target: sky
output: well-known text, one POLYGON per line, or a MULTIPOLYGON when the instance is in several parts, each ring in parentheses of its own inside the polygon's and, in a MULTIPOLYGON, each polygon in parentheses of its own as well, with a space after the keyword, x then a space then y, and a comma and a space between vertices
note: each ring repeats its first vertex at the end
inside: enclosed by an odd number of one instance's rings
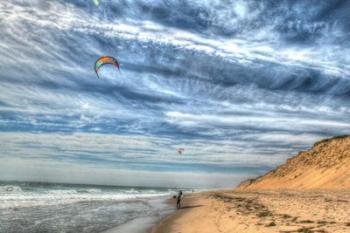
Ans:
POLYGON ((227 0, 102 0, 98 1, 78 0, 65 1, 23 0, 0 1, 0 180, 9 180, 124 185, 209 188, 218 187, 232 187, 245 179, 265 173, 301 150, 305 150, 322 138, 350 133, 350 2, 337 0, 283 0, 279 1, 227 0), (96 59, 103 55, 115 56, 120 64, 120 73, 113 67, 104 66, 97 77, 93 69, 96 59), (183 155, 177 153, 176 148, 185 148, 183 155))

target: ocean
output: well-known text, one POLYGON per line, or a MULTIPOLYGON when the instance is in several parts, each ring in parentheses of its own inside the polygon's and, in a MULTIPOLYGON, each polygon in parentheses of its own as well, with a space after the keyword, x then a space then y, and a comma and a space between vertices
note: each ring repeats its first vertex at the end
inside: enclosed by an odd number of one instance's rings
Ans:
POLYGON ((126 187, 71 184, 41 183, 15 182, 0 182, 0 233, 97 233, 101 232, 112 233, 138 233, 147 232, 150 226, 165 215, 173 211, 174 207, 166 203, 167 199, 176 193, 176 189, 160 188, 126 187))

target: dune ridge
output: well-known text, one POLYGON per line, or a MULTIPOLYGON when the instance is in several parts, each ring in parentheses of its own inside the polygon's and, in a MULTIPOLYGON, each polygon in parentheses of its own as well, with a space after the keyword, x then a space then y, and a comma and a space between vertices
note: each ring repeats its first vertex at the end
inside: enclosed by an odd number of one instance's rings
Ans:
POLYGON ((283 164, 279 166, 275 169, 255 179, 249 179, 239 184, 235 190, 238 191, 265 190, 290 189, 300 190, 319 189, 350 189, 350 135, 344 135, 322 140, 314 144, 313 147, 306 151, 301 151, 295 156, 289 159, 283 164))

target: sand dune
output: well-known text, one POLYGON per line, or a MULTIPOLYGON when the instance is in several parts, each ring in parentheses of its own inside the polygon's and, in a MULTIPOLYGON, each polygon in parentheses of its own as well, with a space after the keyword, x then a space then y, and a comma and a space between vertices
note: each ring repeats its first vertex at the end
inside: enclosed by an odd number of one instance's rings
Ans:
POLYGON ((287 160, 286 163, 269 172, 263 176, 256 179, 249 180, 241 183, 236 190, 244 191, 251 190, 262 190, 266 189, 270 190, 283 189, 296 189, 300 190, 313 189, 350 189, 350 136, 342 136, 324 140, 316 143, 310 150, 301 152, 297 155, 287 160))

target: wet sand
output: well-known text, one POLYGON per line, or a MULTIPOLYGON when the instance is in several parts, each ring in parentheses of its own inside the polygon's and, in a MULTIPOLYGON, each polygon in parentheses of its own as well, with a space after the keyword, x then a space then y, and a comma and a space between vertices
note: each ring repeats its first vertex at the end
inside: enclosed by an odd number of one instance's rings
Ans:
POLYGON ((300 232, 350 232, 350 191, 277 191, 255 192, 244 192, 222 191, 185 195, 182 209, 169 216, 153 227, 151 233, 214 233, 218 232, 223 233, 242 233, 247 232, 252 233, 285 232, 283 233, 300 232))

